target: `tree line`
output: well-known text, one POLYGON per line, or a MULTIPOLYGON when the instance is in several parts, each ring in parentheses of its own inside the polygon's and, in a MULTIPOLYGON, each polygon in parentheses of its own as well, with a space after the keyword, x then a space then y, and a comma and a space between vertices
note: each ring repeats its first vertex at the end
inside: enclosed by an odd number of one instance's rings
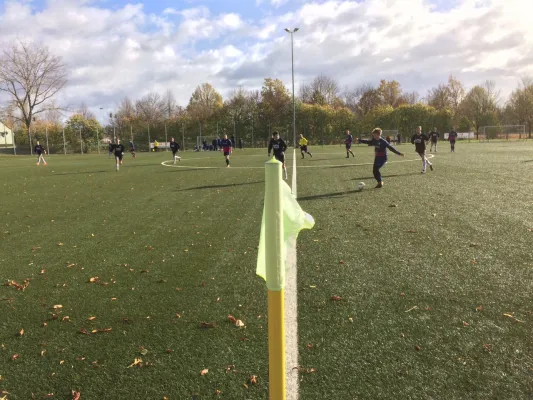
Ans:
MULTIPOLYGON (((263 146, 276 129, 290 142, 292 138, 293 98, 285 83, 275 78, 265 78, 260 90, 248 90, 242 87, 236 88, 225 98, 209 83, 203 83, 195 89, 186 105, 178 105, 170 89, 163 93, 150 93, 137 99, 125 98, 101 121, 82 103, 64 124, 62 115, 68 110, 54 103, 54 97, 67 83, 68 68, 44 46, 19 42, 3 52, 0 58, 0 90, 9 94, 9 100, 2 108, 0 120, 15 130, 17 144, 23 145, 29 142, 30 137, 48 138, 56 148, 68 143, 69 151, 91 151, 105 138, 119 137, 123 140, 134 140, 140 149, 147 149, 149 141, 162 141, 172 137, 190 147, 195 144, 197 136, 202 136, 209 140, 225 134, 243 139, 247 145, 263 146)), ((350 129, 355 136, 366 136, 376 125, 386 130, 396 130, 409 137, 419 124, 426 132, 435 127, 443 133, 454 126, 457 131, 480 133, 481 127, 491 125, 526 125, 526 130, 531 138, 533 119, 533 80, 525 78, 506 100, 502 100, 494 82, 487 81, 468 89, 454 76, 450 76, 447 82, 430 89, 424 96, 416 92, 405 92, 397 80, 382 80, 376 85, 366 84, 342 88, 334 77, 320 75, 299 88, 295 101, 296 131, 303 134, 313 143, 341 143, 343 130, 350 129)))

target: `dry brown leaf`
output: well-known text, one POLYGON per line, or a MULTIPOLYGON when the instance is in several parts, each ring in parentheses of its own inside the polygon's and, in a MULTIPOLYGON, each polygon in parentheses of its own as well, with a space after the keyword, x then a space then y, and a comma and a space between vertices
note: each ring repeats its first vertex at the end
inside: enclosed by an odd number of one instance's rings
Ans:
POLYGON ((94 316, 92 316, 87 319, 90 321, 92 321, 96 319, 96 317, 94 316))
POLYGON ((19 354, 14 354, 11 358, 12 362, 13 361, 19 358, 20 357, 19 354))
POLYGON ((421 347, 417 345, 415 345, 415 349, 416 351, 420 351, 421 349, 421 347))
POLYGON ((236 323, 236 318, 234 316, 230 315, 229 316, 228 314, 227 319, 233 323, 236 323))
POLYGON ((140 358, 135 358, 133 363, 128 366, 127 368, 130 368, 136 366, 142 366, 142 359, 140 358))
POLYGON ((72 399, 73 400, 80 400, 80 396, 81 396, 80 392, 78 392, 73 390, 71 391, 72 399))
POLYGON ((257 379, 258 379, 256 375, 253 375, 249 378, 248 383, 249 385, 253 385, 257 384, 257 379))
POLYGON ((468 325, 470 324, 465 321, 463 321, 463 326, 465 327, 470 326, 468 325))
POLYGON ((99 277, 95 276, 97 277, 91 277, 88 282, 91 283, 95 283, 99 281, 99 277))
POLYGON ((200 373, 201 376, 203 376, 207 374, 208 373, 208 369, 203 369, 200 373))
POLYGON ((492 350, 492 345, 490 344, 484 344, 483 346, 484 350, 489 352, 490 354, 492 350))
POLYGON ((17 335, 17 336, 22 337, 24 334, 24 329, 21 329, 17 335))
POLYGON ((60 246, 63 246, 63 243, 60 242, 56 245, 60 246))
POLYGON ((61 320, 61 322, 70 322, 70 317, 68 316, 64 316, 61 320))
POLYGON ((246 325, 242 322, 244 321, 238 320, 236 320, 235 325, 240 328, 240 327, 244 327, 246 325))
POLYGON ((53 308, 53 309, 57 310, 58 309, 60 309, 64 307, 61 305, 54 305, 53 308))
POLYGON ((41 274, 45 274, 46 273, 46 269, 42 269, 40 272, 41 274))
POLYGON ((483 309, 484 311, 483 306, 479 306, 474 309, 477 311, 483 311, 483 309))
POLYGON ((225 369, 226 373, 231 372, 229 371, 235 370, 236 366, 235 368, 235 365, 228 365, 225 369))
POLYGON ((413 229, 410 229, 406 232, 411 233, 417 233, 417 231, 413 229))
POLYGON ((343 299, 339 296, 335 295, 334 294, 331 298, 332 301, 340 301, 343 299))
POLYGON ((44 357, 44 356, 46 352, 46 350, 42 350, 40 353, 40 356, 43 357, 44 357))
POLYGON ((64 360, 61 360, 59 364, 62 365, 64 364, 64 360))
POLYGON ((222 392, 218 389, 216 389, 215 394, 217 396, 221 395, 222 392))
POLYGON ((90 334, 85 328, 81 328, 79 331, 79 333, 87 335, 91 335, 90 334))
POLYGON ((215 328, 216 326, 216 324, 215 323, 211 323, 201 322, 200 325, 201 328, 215 328))

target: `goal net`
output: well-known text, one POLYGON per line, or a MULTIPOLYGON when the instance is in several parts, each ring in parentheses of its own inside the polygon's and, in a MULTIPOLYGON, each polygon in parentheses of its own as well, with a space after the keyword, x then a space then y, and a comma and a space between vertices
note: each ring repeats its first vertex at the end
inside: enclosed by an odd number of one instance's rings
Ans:
POLYGON ((482 127, 481 132, 480 141, 496 140, 504 140, 508 141, 515 140, 527 139, 525 131, 525 125, 504 125, 502 126, 486 126, 482 127))
MULTIPOLYGON (((390 136, 391 142, 396 142, 397 140, 398 130, 382 130, 382 137, 385 139, 390 136)), ((404 138, 403 140, 405 140, 404 138)))
POLYGON ((197 140, 196 145, 199 150, 203 150, 204 140, 207 144, 208 147, 210 143, 208 141, 207 137, 203 136, 197 136, 197 140))

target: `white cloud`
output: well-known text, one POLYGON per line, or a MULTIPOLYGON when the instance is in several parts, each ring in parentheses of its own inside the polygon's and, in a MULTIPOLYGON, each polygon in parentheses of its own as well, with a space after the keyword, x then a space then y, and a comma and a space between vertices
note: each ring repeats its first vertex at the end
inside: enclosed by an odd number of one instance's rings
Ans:
MULTIPOLYGON (((130 4, 118 9, 103 9, 83 0, 50 0, 42 11, 32 11, 31 3, 11 0, 4 3, 4 12, 0 16, 0 48, 18 39, 30 39, 46 44, 55 53, 63 57, 71 72, 69 83, 62 93, 62 101, 74 105, 84 102, 95 108, 115 106, 124 96, 137 98, 151 91, 163 92, 171 88, 180 103, 185 104, 196 86, 207 81, 226 94, 239 84, 258 89, 265 77, 278 77, 290 84, 290 36, 282 29, 299 27, 300 31, 294 34, 295 69, 297 85, 322 73, 334 77, 343 85, 353 86, 365 82, 377 83, 381 79, 398 79, 406 91, 418 90, 422 96, 432 87, 447 80, 448 74, 454 74, 470 87, 487 79, 495 79, 504 96, 514 89, 522 76, 533 75, 533 33, 528 16, 533 14, 533 2, 524 0, 455 0, 451 3, 441 0, 332 0, 308 2, 291 2, 292 11, 276 16, 276 8, 285 0, 270 0, 270 10, 253 18, 230 12, 214 13, 203 5, 185 9, 168 8, 157 14, 149 14, 141 4, 130 4)), ((255 0, 262 10, 269 8, 267 2, 255 0)))

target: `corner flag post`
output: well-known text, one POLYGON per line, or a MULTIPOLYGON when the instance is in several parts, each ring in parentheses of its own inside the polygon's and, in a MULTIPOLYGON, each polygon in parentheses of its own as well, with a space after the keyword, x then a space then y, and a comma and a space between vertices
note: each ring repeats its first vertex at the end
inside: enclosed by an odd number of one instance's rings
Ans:
POLYGON ((273 158, 265 164, 265 196, 264 209, 266 282, 268 290, 268 332, 269 354, 269 399, 286 400, 286 371, 284 305, 285 266, 284 231, 284 218, 282 188, 282 164, 273 158))

